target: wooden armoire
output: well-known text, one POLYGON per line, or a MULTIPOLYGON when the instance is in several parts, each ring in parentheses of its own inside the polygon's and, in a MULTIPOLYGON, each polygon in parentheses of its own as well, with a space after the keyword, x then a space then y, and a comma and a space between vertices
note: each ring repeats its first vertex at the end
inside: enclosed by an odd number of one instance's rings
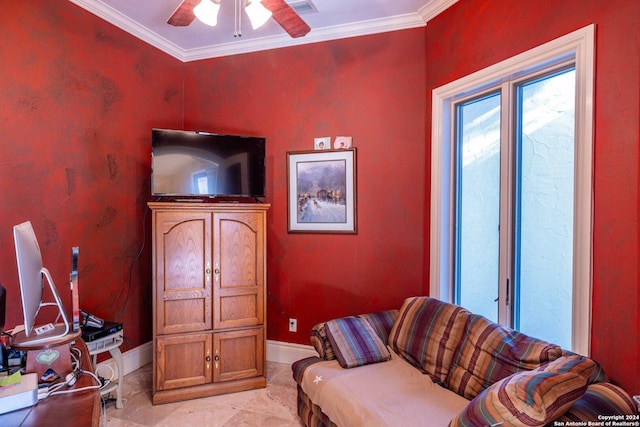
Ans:
POLYGON ((266 387, 265 356, 266 330, 265 314, 266 310, 266 214, 269 204, 183 203, 153 202, 148 204, 152 212, 153 344, 153 404, 159 404, 262 387, 266 387))

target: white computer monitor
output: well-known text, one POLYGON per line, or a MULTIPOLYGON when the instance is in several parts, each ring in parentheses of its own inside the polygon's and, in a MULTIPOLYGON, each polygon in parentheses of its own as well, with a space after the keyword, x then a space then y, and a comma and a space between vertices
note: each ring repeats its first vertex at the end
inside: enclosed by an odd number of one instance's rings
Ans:
POLYGON ((16 256, 24 319, 24 336, 17 337, 17 344, 31 346, 44 345, 57 342, 69 334, 70 326, 64 307, 48 269, 43 266, 42 258, 38 242, 31 223, 28 221, 13 227, 16 256), (54 325, 46 323, 41 325, 37 324, 37 317, 41 308, 46 306, 57 306, 60 318, 63 322, 54 325), (43 302, 45 279, 49 286, 54 299, 54 302, 43 302))

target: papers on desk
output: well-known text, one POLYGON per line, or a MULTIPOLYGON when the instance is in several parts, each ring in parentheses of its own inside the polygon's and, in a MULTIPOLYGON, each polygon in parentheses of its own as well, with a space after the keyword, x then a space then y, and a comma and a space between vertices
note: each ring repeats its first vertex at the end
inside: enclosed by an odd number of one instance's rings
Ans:
POLYGON ((2 379, 13 383, 0 387, 0 414, 2 414, 27 407, 32 406, 38 402, 38 381, 37 374, 33 373, 22 375, 18 372, 2 379))
POLYGON ((0 390, 2 390, 2 387, 10 386, 16 384, 20 383, 22 379, 21 373, 18 371, 13 374, 3 377, 0 378, 0 390))

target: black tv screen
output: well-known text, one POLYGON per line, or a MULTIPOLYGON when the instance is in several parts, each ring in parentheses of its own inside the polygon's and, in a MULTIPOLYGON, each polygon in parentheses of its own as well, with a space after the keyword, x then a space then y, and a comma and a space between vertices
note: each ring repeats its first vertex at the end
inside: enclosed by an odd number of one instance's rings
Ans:
POLYGON ((154 196, 202 196, 213 197, 220 196, 265 197, 265 138, 218 134, 203 132, 161 129, 154 129, 152 131, 152 168, 151 191, 154 196))

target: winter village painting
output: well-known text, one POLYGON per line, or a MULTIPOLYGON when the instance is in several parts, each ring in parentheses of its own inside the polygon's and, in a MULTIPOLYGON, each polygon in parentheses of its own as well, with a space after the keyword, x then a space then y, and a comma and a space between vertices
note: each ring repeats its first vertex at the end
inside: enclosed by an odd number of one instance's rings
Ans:
POLYGON ((348 150, 335 150, 320 152, 308 152, 288 153, 289 193, 289 231, 320 232, 355 232, 355 149, 348 150))

